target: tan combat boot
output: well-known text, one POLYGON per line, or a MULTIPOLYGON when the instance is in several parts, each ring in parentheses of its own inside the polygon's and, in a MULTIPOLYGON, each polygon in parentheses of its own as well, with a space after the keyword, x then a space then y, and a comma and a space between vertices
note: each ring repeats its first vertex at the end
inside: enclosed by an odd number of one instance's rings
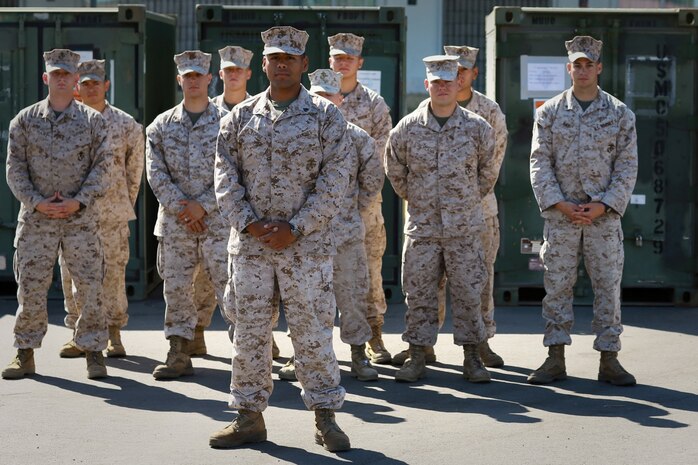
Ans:
POLYGON ((484 367, 478 351, 478 344, 465 344, 463 347, 464 354, 463 371, 463 377, 470 382, 477 383, 481 383, 490 382, 491 378, 490 374, 484 367))
POLYGON ((87 365, 87 375, 88 379, 96 379, 103 378, 108 376, 107 371, 104 360, 103 353, 100 351, 86 351, 85 353, 87 365))
POLYGON ((107 357, 122 357, 126 356, 126 352, 121 340, 120 330, 120 326, 109 326, 109 338, 108 345, 106 349, 106 353, 107 357))
POLYGON ((284 366, 280 369, 278 373, 279 379, 283 380, 292 381, 297 381, 295 370, 295 355, 288 360, 284 366))
POLYGON ((498 368, 503 366, 504 362, 501 356, 492 351, 489 345, 487 339, 478 345, 478 351, 481 359, 485 367, 498 368))
POLYGON ((315 421, 316 425, 315 440, 317 444, 324 445, 325 449, 331 452, 349 451, 351 447, 349 437, 340 429, 335 420, 335 411, 328 409, 319 409, 315 411, 315 421))
POLYGON ((391 355, 386 349, 382 339, 382 323, 371 325, 372 334, 372 338, 367 342, 365 351, 366 355, 372 363, 383 364, 391 364, 391 355))
POLYGON ((605 351, 601 351, 598 379, 599 381, 606 382, 619 386, 632 386, 636 384, 636 380, 635 377, 624 369, 617 359, 617 352, 605 351))
POLYGON ((395 373, 395 380, 401 382, 414 382, 425 376, 426 372, 425 350, 425 346, 419 346, 410 344, 409 349, 409 356, 400 369, 395 373))
MULTIPOLYGON (((391 363, 396 366, 402 366, 409 356, 409 350, 403 350, 392 357, 391 363)), ((426 364, 431 364, 436 362, 436 358, 434 348, 433 346, 424 346, 425 358, 426 364)))
POLYGON ((204 327, 200 326, 195 326, 194 339, 187 344, 187 351, 186 351, 189 356, 202 356, 207 354, 207 349, 204 336, 204 327))
POLYGON ((351 345, 351 376, 355 377, 360 381, 373 381, 378 379, 378 373, 376 369, 372 367, 370 362, 367 357, 365 351, 365 346, 363 345, 351 345))
POLYGON ((186 354, 184 350, 189 341, 179 336, 171 336, 169 340, 170 347, 165 364, 156 366, 153 372, 154 379, 174 379, 184 375, 192 375, 194 373, 190 357, 186 354))
POLYGON ((210 447, 220 449, 234 448, 244 444, 261 442, 267 440, 267 432, 264 420, 261 412, 255 412, 250 410, 240 409, 236 418, 227 426, 221 430, 214 433, 210 437, 209 443, 210 447))
POLYGON ((3 379, 20 379, 28 375, 35 374, 34 350, 30 348, 28 349, 18 349, 17 354, 13 361, 3 370, 1 375, 3 379))
POLYGON ((275 360, 280 358, 280 350, 277 345, 272 335, 272 359, 275 360))
POLYGON ((59 357, 64 358, 78 358, 84 356, 86 353, 75 344, 74 337, 62 346, 59 352, 59 357))
POLYGON ((564 345, 562 344, 549 346, 549 355, 541 366, 527 377, 527 382, 531 384, 548 384, 556 380, 563 380, 567 378, 564 354, 564 345))

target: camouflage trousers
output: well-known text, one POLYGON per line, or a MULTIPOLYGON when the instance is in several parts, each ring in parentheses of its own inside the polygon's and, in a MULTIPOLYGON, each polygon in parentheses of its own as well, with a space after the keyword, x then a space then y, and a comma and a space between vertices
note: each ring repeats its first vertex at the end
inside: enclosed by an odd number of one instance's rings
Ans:
POLYGON ((166 305, 164 332, 166 337, 179 336, 191 340, 198 321, 194 287, 197 268, 206 273, 211 279, 219 305, 224 308, 224 293, 228 281, 227 252, 227 237, 223 235, 205 234, 188 234, 190 235, 159 237, 157 264, 159 273, 163 280, 163 293, 166 305))
POLYGON ((281 254, 259 256, 233 255, 233 278, 236 306, 236 327, 233 348, 231 395, 230 404, 231 408, 261 411, 266 409, 273 389, 272 374, 272 348, 271 339, 273 314, 278 305, 274 298, 275 276, 277 280, 295 354, 296 375, 302 386, 301 396, 308 409, 341 409, 346 392, 340 384, 340 371, 333 348, 333 330, 336 308, 332 284, 332 259, 328 256, 288 256, 281 254))
POLYGON ((487 278, 480 238, 476 237, 439 239, 405 236, 403 252, 402 285, 406 297, 407 311, 405 317, 406 329, 402 337, 403 341, 413 344, 432 347, 436 342, 439 328, 437 298, 439 281, 444 274, 448 277, 453 321, 454 343, 458 345, 479 343, 486 339, 486 332, 480 308, 480 298, 487 278))
POLYGON ((104 261, 102 247, 95 222, 75 225, 63 220, 48 220, 18 224, 15 240, 14 272, 18 287, 17 295, 18 305, 14 331, 15 335, 15 348, 39 348, 48 326, 47 303, 47 295, 53 276, 53 270, 60 248, 67 264, 72 273, 76 296, 84 305, 75 326, 75 342, 80 348, 90 351, 100 351, 106 348, 108 339, 107 318, 102 306, 102 282, 104 274, 104 261))
MULTIPOLYGON (((125 272, 129 257, 129 227, 127 222, 117 222, 113 223, 101 223, 99 230, 104 256, 104 275, 102 296, 103 300, 103 306, 109 326, 116 326, 120 328, 126 326, 128 319, 127 309, 128 303, 126 292, 125 272)), ((64 306, 66 313, 64 322, 67 327, 74 329, 82 307, 83 303, 78 301, 75 291, 75 286, 69 269, 64 259, 62 251, 59 251, 59 261, 64 299, 64 306)))
POLYGON ((195 270, 194 281, 194 302, 197 313, 197 326, 204 328, 208 328, 212 321, 214 311, 218 307, 221 315, 228 325, 233 324, 230 315, 234 307, 234 293, 232 299, 228 296, 229 290, 226 282, 226 293, 224 296, 224 307, 219 307, 214 286, 211 278, 205 268, 199 264, 195 270))
POLYGON ((387 309, 387 305, 383 288, 382 267, 382 262, 386 247, 386 233, 382 211, 382 205, 380 201, 375 201, 371 205, 362 215, 366 231, 364 243, 366 251, 369 277, 369 287, 367 299, 368 310, 367 311, 367 317, 371 326, 376 325, 382 325, 384 320, 384 316, 387 309))
MULTIPOLYGON (((496 323, 494 319, 494 302, 493 295, 494 265, 499 247, 500 241, 500 234, 498 217, 496 215, 485 219, 486 229, 481 237, 484 255, 485 264, 487 269, 487 280, 481 296, 481 311, 488 338, 492 338, 496 333, 496 323)), ((439 282, 438 303, 439 328, 442 327, 445 319, 446 297, 446 289, 447 279, 445 274, 439 282)))
POLYGON ((366 253, 363 241, 354 241, 338 246, 337 255, 333 257, 333 281, 335 297, 340 316, 340 337, 344 343, 352 345, 363 345, 373 336, 366 315, 367 308, 366 301, 366 291, 368 283, 368 269, 366 261, 366 253))
POLYGON ((562 217, 549 218, 545 220, 544 231, 544 242, 540 253, 544 266, 544 283, 546 294, 542 303, 542 312, 545 323, 544 345, 572 344, 570 333, 574 324, 573 301, 573 289, 576 282, 581 255, 590 278, 594 295, 592 329, 596 336, 593 346, 598 351, 619 351, 621 347, 620 336, 623 330, 621 323, 620 292, 624 258, 623 239, 620 217, 616 214, 606 214, 596 219, 591 225, 583 226, 575 225, 562 217))

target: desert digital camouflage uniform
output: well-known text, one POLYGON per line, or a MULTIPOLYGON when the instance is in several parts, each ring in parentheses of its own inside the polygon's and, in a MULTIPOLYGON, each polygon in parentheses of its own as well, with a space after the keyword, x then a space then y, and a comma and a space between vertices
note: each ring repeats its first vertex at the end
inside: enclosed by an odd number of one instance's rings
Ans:
POLYGON ((158 238, 158 270, 164 281, 163 291, 166 303, 165 328, 165 337, 178 336, 191 340, 198 318, 193 289, 195 272, 198 266, 209 275, 221 308, 225 311, 223 302, 228 270, 226 247, 229 231, 229 226, 218 210, 214 189, 215 144, 223 111, 210 101, 208 107, 193 126, 182 103, 158 116, 147 128, 146 168, 149 183, 160 204, 154 233, 158 238), (207 213, 203 218, 208 229, 202 233, 192 233, 177 219, 181 209, 180 200, 197 200, 207 213))
MULTIPOLYGON (((226 113, 230 111, 225 103, 224 98, 224 94, 221 94, 211 99, 212 102, 217 106, 225 111, 226 113)), ((245 99, 247 99, 251 97, 252 96, 248 93, 247 92, 245 99)))
MULTIPOLYGON (((493 189, 483 198, 483 212, 486 228, 481 238, 488 275, 481 299, 482 303, 481 309, 486 329, 488 338, 492 338, 496 332, 496 324, 494 317, 493 285, 494 273, 494 266, 500 241, 500 236, 497 201, 493 189)), ((501 168, 506 151, 508 133, 506 123, 505 116, 497 103, 476 90, 472 89, 472 98, 465 108, 480 116, 486 120, 494 130, 495 142, 494 162, 498 174, 501 168)), ((445 317, 445 281, 441 281, 439 291, 439 322, 441 327, 445 317)))
POLYGON ((108 336, 106 315, 102 308, 103 253, 98 233, 98 217, 94 201, 110 187, 109 172, 113 163, 111 148, 104 119, 99 113, 74 100, 57 118, 47 98, 22 110, 10 123, 7 165, 7 182, 14 195, 21 203, 14 243, 15 249, 14 266, 18 289, 17 296, 19 304, 15 326, 15 347, 22 349, 39 347, 48 327, 47 308, 47 297, 59 248, 72 272, 77 294, 84 303, 81 314, 76 323, 74 340, 78 347, 91 352, 100 351, 106 348, 108 336), (50 219, 35 209, 39 202, 52 196, 59 191, 63 197, 76 199, 85 207, 66 219, 50 219))
MULTIPOLYGON (((135 119, 125 112, 107 103, 105 108, 101 113, 105 120, 113 155, 114 162, 109 173, 111 184, 107 192, 94 203, 99 215, 99 232, 104 253, 105 273, 103 284, 103 302, 109 326, 123 327, 128 323, 125 271, 129 256, 129 239, 130 234, 128 222, 137 219, 134 209, 141 183, 145 161, 143 128, 135 119)), ((70 328, 74 328, 82 306, 78 301, 73 290, 72 278, 62 254, 60 260, 62 282, 66 309, 65 324, 70 328)))
MULTIPOLYGON (((386 247, 386 234, 381 206, 383 197, 379 191, 378 195, 368 207, 362 210, 361 215, 366 229, 365 242, 369 270, 368 317, 372 325, 376 324, 382 326, 384 315, 387 309, 382 280, 382 260, 386 247)), ((382 163, 385 147, 392 124, 389 108, 382 97, 359 82, 354 90, 345 96, 340 109, 346 120, 358 126, 369 134, 375 141, 376 152, 382 163)))
POLYGON ((335 106, 301 87, 299 96, 279 116, 271 103, 269 89, 238 105, 222 120, 216 155, 216 193, 220 209, 232 226, 228 251, 232 255, 235 298, 237 308, 230 407, 261 412, 266 408, 273 387, 271 375, 271 332, 274 307, 274 286, 277 279, 295 352, 296 374, 303 388, 301 395, 308 409, 340 409, 346 392, 340 385, 340 372, 332 346, 332 335, 336 305, 332 285, 332 256, 336 251, 330 221, 338 212, 348 184, 346 122, 335 106), (294 242, 279 252, 265 246, 244 229, 258 220, 289 221, 302 235, 294 242))
POLYGON ((371 208, 383 184, 385 176, 381 160, 376 152, 374 140, 364 130, 349 122, 347 132, 351 147, 348 155, 351 165, 349 169, 350 177, 349 186, 339 212, 332 220, 331 225, 337 243, 337 253, 333 260, 334 278, 334 289, 337 307, 340 311, 340 336, 343 342, 352 345, 362 345, 370 339, 372 334, 367 318, 366 296, 365 292, 368 286, 368 269, 364 241, 365 229, 360 212, 371 208))
POLYGON ((425 105, 403 118, 391 132, 385 155, 387 175, 396 193, 407 202, 409 216, 404 231, 406 236, 403 252, 403 288, 408 308, 406 315, 406 330, 402 337, 404 341, 419 346, 434 346, 438 331, 437 289, 440 278, 445 273, 450 283, 454 329, 454 342, 458 345, 481 343, 487 337, 480 310, 480 296, 486 280, 486 271, 480 236, 484 230, 482 199, 493 187, 498 175, 494 161, 494 136, 492 128, 482 117, 458 107, 442 128, 425 105))
POLYGON ((620 335, 622 331, 620 305, 620 287, 624 257, 623 236, 620 219, 628 204, 637 176, 637 140, 634 114, 622 102, 600 89, 597 98, 584 111, 569 89, 548 101, 537 110, 534 123, 530 167, 531 184, 545 223, 541 255, 545 268, 544 283, 547 294, 543 301, 543 316, 546 321, 544 346, 571 344, 570 332, 574 321, 573 308, 573 289, 576 279, 580 255, 584 256, 584 262, 591 279, 594 296, 592 329, 596 335, 594 346, 595 350, 616 352, 620 350, 620 335), (613 210, 593 220, 592 225, 575 225, 553 206, 562 200, 575 203, 602 202, 613 210))

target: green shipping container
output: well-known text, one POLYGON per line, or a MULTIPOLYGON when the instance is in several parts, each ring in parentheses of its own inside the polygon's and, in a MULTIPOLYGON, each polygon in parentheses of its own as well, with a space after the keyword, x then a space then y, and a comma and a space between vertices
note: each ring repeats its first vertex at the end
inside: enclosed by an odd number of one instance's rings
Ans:
MULTIPOLYGON (((698 303, 696 216, 696 149, 697 107, 698 9, 565 9, 496 7, 486 19, 487 41, 487 93, 497 100, 506 115, 509 132, 509 146, 496 190, 500 204, 501 248, 496 265, 495 300, 498 305, 537 303, 544 297, 542 268, 538 255, 542 238, 543 224, 529 183, 529 160, 534 108, 571 85, 565 66, 567 59, 564 41, 578 35, 590 35, 603 41, 601 88, 625 102, 637 115, 639 173, 632 199, 622 222, 625 241, 625 264, 622 285, 623 303, 694 305, 698 303)), ((590 282, 582 263, 574 293, 577 303, 590 304, 593 297, 590 282)))
MULTIPOLYGON (((248 92, 253 95, 266 89, 269 84, 261 68, 263 44, 260 33, 268 28, 279 25, 288 25, 307 31, 310 37, 306 49, 309 60, 309 72, 321 68, 328 68, 329 46, 326 38, 341 32, 350 32, 364 37, 363 55, 364 63, 359 80, 380 93, 391 109, 394 124, 405 114, 405 44, 406 20, 403 7, 372 7, 368 8, 334 7, 311 8, 303 7, 248 7, 213 5, 197 5, 198 36, 200 49, 213 54, 212 67, 214 82, 211 88, 211 96, 221 94, 224 86, 218 77, 219 61, 218 50, 228 45, 239 45, 254 52, 251 67, 253 74, 248 84, 248 92)), ((401 302, 403 298, 400 282, 403 212, 401 202, 387 181, 383 189, 383 211, 387 234, 387 247, 383 260, 383 278, 386 297, 390 302, 401 302)), ((304 84, 309 87, 307 74, 304 78, 304 84)))
MULTIPOLYGON (((175 20, 171 17, 147 12, 143 5, 121 5, 113 8, 36 9, 28 8, 0 8, 0 125, 2 132, 0 155, 3 172, 7 154, 7 130, 11 119, 23 108, 45 98, 48 90, 41 80, 44 69, 42 52, 56 48, 69 48, 83 55, 85 59, 106 59, 111 88, 106 98, 113 104, 128 113, 146 127, 157 115, 175 104, 176 71, 173 61, 175 38, 175 20)), ((130 298, 143 299, 160 280, 156 270, 156 241, 152 233, 157 213, 157 202, 144 181, 136 208, 138 219, 131 223, 130 256, 126 274, 127 292, 130 298)), ((9 189, 3 175, 0 187, 0 294, 11 295, 16 289, 12 270, 13 242, 19 205, 9 189)), ((60 289, 60 279, 54 279, 54 291, 60 289)))

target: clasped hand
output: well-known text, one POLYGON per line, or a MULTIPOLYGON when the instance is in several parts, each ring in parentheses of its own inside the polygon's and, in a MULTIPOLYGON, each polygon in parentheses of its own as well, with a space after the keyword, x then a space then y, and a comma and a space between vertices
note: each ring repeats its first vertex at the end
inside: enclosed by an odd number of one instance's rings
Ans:
POLYGON ((562 201, 556 204, 555 208, 560 211, 575 225, 590 225, 597 218, 605 213, 606 206, 600 202, 592 202, 578 205, 571 202, 562 201))
POLYGON ((257 221, 247 226, 246 231, 265 245, 277 251, 282 250, 294 242, 297 238, 291 233, 290 223, 283 221, 257 221))

